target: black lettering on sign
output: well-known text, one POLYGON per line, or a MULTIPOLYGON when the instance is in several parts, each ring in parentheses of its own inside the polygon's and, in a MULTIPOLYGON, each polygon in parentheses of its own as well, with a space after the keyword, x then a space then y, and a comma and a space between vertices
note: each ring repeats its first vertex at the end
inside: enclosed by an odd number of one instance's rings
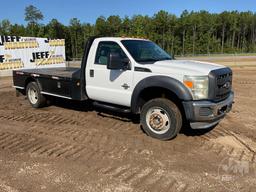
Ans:
POLYGON ((45 39, 45 43, 49 43, 49 39, 50 40, 48 37, 46 41, 45 39))
POLYGON ((2 44, 3 46, 5 42, 20 42, 21 37, 17 36, 0 36, 0 47, 2 44))
POLYGON ((49 58, 49 52, 48 51, 46 52, 36 52, 32 53, 32 60, 31 58, 30 62, 35 62, 36 59, 44 59, 49 58))
POLYGON ((0 55, 0 63, 3 63, 4 61, 4 55, 0 55))

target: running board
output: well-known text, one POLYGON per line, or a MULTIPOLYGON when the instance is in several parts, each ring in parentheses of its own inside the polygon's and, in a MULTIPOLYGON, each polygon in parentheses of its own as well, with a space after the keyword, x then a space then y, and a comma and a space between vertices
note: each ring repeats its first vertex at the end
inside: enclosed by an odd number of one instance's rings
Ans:
POLYGON ((93 104, 94 106, 100 108, 105 109, 111 111, 123 113, 129 113, 132 111, 128 108, 126 108, 124 107, 122 108, 121 106, 113 105, 105 103, 99 102, 94 101, 93 104))

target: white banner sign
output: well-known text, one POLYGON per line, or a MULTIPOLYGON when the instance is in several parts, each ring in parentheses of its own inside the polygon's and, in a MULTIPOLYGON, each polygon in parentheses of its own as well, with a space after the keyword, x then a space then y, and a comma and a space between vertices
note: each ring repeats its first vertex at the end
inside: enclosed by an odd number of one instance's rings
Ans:
POLYGON ((30 37, 8 36, 0 36, 0 71, 10 70, 17 69, 25 69, 49 67, 65 67, 65 39, 56 39, 38 38, 30 37))

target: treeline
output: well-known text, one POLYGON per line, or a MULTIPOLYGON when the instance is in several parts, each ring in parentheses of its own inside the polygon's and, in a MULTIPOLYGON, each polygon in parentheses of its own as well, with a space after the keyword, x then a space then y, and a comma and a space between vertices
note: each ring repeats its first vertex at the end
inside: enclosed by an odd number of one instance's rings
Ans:
POLYGON ((106 18, 101 16, 97 19, 95 24, 82 23, 76 18, 71 19, 69 25, 65 26, 57 20, 53 18, 47 25, 38 24, 37 20, 33 20, 26 25, 12 24, 7 20, 0 21, 0 34, 5 35, 30 36, 53 38, 64 38, 66 41, 66 51, 68 59, 82 57, 84 42, 91 36, 119 36, 140 37, 147 38, 161 45, 167 51, 175 55, 188 55, 222 53, 243 53, 256 52, 256 13, 250 12, 240 12, 236 11, 228 12, 226 11, 219 14, 210 13, 206 11, 194 12, 185 11, 178 17, 165 11, 160 11, 151 17, 149 16, 136 15, 132 17, 121 18, 115 15, 106 18))

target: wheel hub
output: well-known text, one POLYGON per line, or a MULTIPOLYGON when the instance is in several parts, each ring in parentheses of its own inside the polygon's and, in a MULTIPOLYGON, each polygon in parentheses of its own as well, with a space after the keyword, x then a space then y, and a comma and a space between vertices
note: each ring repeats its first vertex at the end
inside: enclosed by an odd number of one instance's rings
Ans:
POLYGON ((31 103, 34 104, 38 101, 38 94, 36 90, 32 88, 29 88, 28 92, 28 96, 31 103))
POLYGON ((163 118, 159 115, 155 113, 156 114, 152 114, 150 117, 150 126, 155 129, 160 129, 163 125, 163 118))
POLYGON ((146 121, 150 129, 154 132, 158 134, 163 134, 169 130, 171 122, 169 114, 163 109, 158 107, 151 107, 153 108, 149 109, 146 115, 146 121))

